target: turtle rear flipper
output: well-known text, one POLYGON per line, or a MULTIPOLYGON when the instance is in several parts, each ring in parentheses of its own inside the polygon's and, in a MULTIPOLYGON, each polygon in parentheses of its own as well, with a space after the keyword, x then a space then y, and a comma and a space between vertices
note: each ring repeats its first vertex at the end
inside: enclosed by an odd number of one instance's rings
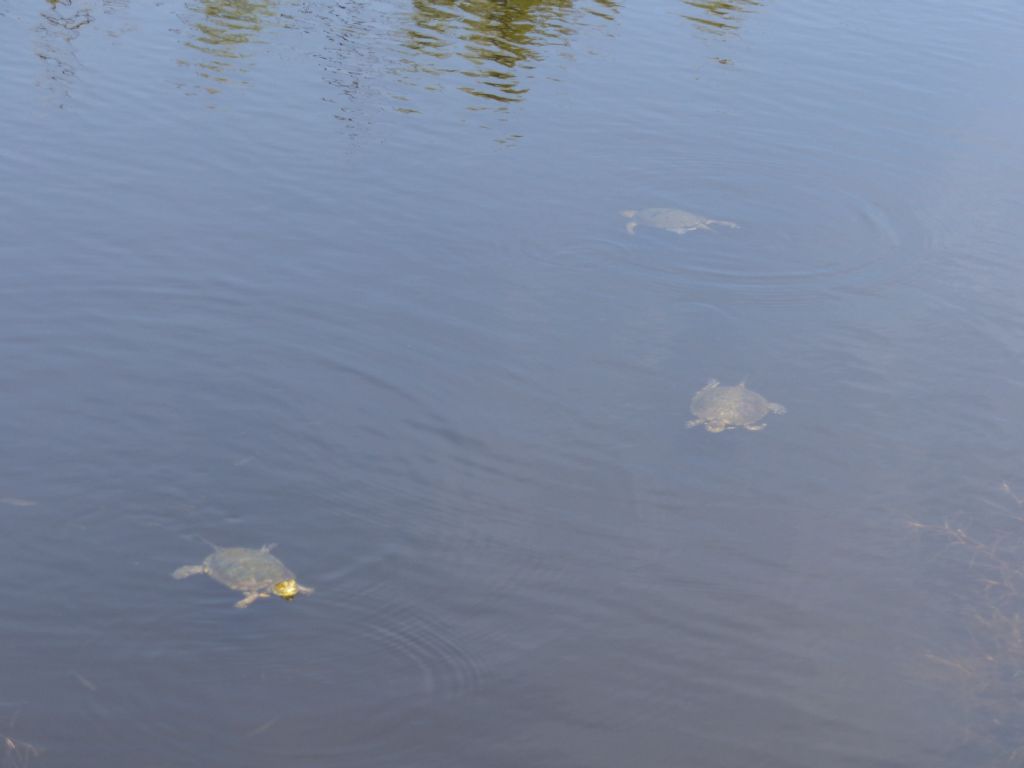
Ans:
POLYGON ((205 573, 205 566, 201 564, 199 565, 184 565, 180 567, 173 572, 172 577, 176 579, 183 579, 195 575, 205 573))

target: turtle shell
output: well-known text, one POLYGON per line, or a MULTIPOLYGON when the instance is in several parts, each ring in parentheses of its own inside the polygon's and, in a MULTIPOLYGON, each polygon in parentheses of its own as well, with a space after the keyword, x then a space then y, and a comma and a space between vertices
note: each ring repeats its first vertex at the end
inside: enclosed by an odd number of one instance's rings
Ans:
POLYGON ((642 224, 666 230, 690 230, 699 228, 708 224, 710 220, 699 215, 683 210, 668 208, 650 208, 637 211, 636 216, 637 221, 642 224))
POLYGON ((203 564, 207 574, 229 588, 245 592, 257 592, 269 589, 280 582, 295 578, 293 573, 277 558, 271 554, 268 548, 255 549, 236 547, 230 548, 219 548, 207 557, 203 564))
POLYGON ((770 412, 784 413, 785 409, 780 405, 770 402, 761 395, 748 389, 743 383, 733 386, 720 386, 717 381, 712 380, 709 384, 695 394, 691 402, 691 410, 698 419, 710 427, 719 427, 716 431, 741 426, 750 427, 758 422, 770 412))

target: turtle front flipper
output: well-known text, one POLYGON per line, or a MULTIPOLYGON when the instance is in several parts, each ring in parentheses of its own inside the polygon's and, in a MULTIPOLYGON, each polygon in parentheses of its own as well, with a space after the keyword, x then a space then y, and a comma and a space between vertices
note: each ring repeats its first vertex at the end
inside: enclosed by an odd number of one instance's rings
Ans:
POLYGON ((748 424, 743 426, 750 431, 758 431, 763 430, 767 425, 763 423, 758 424, 748 424))
POLYGON ((699 426, 705 422, 701 419, 694 419, 687 422, 687 428, 691 428, 699 426))
POLYGON ((245 593, 245 597, 235 603, 235 608, 246 608, 256 600, 263 597, 268 597, 268 594, 256 592, 245 593))
POLYGON ((309 595, 307 594, 312 594, 316 591, 314 588, 301 585, 297 584, 296 586, 299 593, 309 595))
POLYGON ((706 222, 707 225, 715 224, 731 228, 736 229, 740 228, 738 224, 734 222, 723 220, 708 219, 706 222))
POLYGON ((173 572, 172 577, 175 579, 183 579, 195 575, 201 574, 205 572, 205 566, 201 564, 199 565, 185 565, 180 567, 173 572))

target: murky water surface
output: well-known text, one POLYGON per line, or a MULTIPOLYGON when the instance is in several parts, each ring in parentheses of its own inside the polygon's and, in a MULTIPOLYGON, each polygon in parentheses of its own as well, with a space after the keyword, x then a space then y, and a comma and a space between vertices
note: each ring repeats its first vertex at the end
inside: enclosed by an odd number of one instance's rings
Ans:
MULTIPOLYGON (((817 1, 403 0, 328 3, 312 0, 0 0, 0 584, 1 766, 413 766, 760 767, 1006 765, 1022 743, 1018 651, 984 624, 982 573, 944 526, 1012 542, 1024 488, 1024 11, 1018 1, 915 3, 817 1), (237 594, 204 577, 174 582, 171 571, 208 555, 206 539, 230 547, 269 544, 315 595, 233 609, 237 594), (759 432, 686 430, 691 396, 711 378, 746 385, 788 408, 759 432), (677 234, 642 225, 630 236, 620 210, 673 207, 740 225, 677 234), (966 664, 994 648, 1011 654, 1002 666, 966 664), (985 698, 994 674, 1006 696, 985 698)), ((1003 591, 999 608, 1011 619, 1024 609, 1003 591)))

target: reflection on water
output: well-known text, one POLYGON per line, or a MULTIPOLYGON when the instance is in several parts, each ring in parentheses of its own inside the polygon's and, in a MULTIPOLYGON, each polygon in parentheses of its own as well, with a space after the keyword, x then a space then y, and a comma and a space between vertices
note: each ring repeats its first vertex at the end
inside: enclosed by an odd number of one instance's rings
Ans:
POLYGON ((397 68, 390 56, 396 46, 391 26, 399 16, 390 3, 360 4, 324 4, 305 0, 300 5, 289 8, 290 22, 308 38, 317 42, 312 57, 330 91, 321 97, 336 107, 335 118, 356 132, 370 120, 369 116, 382 96, 388 96, 381 84, 389 82, 388 74, 397 68), (385 28, 389 34, 380 34, 385 28))
POLYGON ((411 24, 406 33, 406 44, 409 49, 434 60, 433 64, 416 62, 419 71, 434 75, 457 72, 443 63, 454 55, 463 58, 470 67, 461 73, 472 80, 461 89, 475 96, 501 104, 522 101, 529 89, 522 81, 522 71, 529 69, 544 58, 543 49, 560 43, 575 32, 587 16, 605 19, 614 19, 618 4, 613 0, 597 0, 579 5, 570 0, 514 0, 510 3, 491 0, 413 0, 413 9, 409 17, 411 24))
MULTIPOLYGON (((189 0, 176 7, 165 7, 183 48, 194 55, 179 56, 178 63, 193 70, 208 93, 216 93, 230 81, 244 81, 247 65, 254 61, 254 45, 281 47, 291 42, 272 30, 298 29, 311 40, 321 39, 324 49, 312 52, 334 94, 325 99, 346 101, 341 111, 347 114, 357 96, 365 97, 369 74, 387 72, 393 80, 389 95, 397 99, 410 71, 429 80, 427 90, 441 90, 447 82, 495 107, 523 101, 529 90, 528 80, 553 49, 568 61, 567 41, 592 23, 605 25, 618 15, 617 0, 518 0, 504 3, 493 0, 412 0, 411 5, 385 3, 372 8, 356 5, 297 3, 282 9, 276 0, 189 0)), ((99 23, 112 10, 144 11, 142 6, 129 0, 48 0, 39 27, 37 54, 46 65, 45 81, 58 84, 65 97, 78 67, 75 42, 82 29, 91 25, 112 36, 121 34, 99 23)), ((419 111, 404 103, 400 111, 419 111)))
POLYGON ((70 33, 75 32, 93 20, 92 12, 89 7, 77 6, 70 0, 46 0, 50 8, 41 14, 45 21, 70 33))
POLYGON ((756 0, 683 0, 691 10, 684 14, 685 18, 695 23, 703 30, 722 34, 737 30, 743 14, 748 13, 762 4, 756 0))
POLYGON ((61 101, 66 97, 77 68, 77 59, 73 44, 83 28, 92 23, 94 19, 92 6, 65 0, 47 0, 47 8, 40 13, 35 50, 36 55, 43 64, 42 82, 57 93, 61 101))
POLYGON ((0 580, 9 586, 0 618, 0 766, 121 766, 510 768, 565 765, 985 768, 1020 747, 1024 649, 1020 416, 1024 411, 1023 237, 1022 90, 1005 81, 1021 66, 1019 0, 937 4, 926 25, 914 7, 822 2, 745 4, 574 0, 250 0, 0 0, 0 92, 3 171, 0 182, 0 580), (230 594, 207 578, 182 589, 169 574, 197 553, 197 536, 244 547, 278 540, 316 595, 234 611, 230 594), (711 376, 748 381, 791 411, 761 433, 686 430, 691 395, 711 376), (675 205, 741 223, 738 230, 627 235, 622 208, 675 205), (699 69, 709 49, 737 48, 741 28, 749 67, 699 69), (936 530, 915 551, 903 515, 970 535, 936 530), (59 87, 73 91, 63 110, 32 109, 59 87), (961 724, 974 730, 953 760, 944 751, 961 724), (232 81, 215 99, 191 98, 188 87, 215 86, 232 81), (486 126, 524 137, 499 149, 486 126), (402 96, 416 118, 389 109, 402 96))
POLYGON ((244 47, 258 41, 267 19, 274 15, 276 2, 254 2, 250 0, 201 0, 198 6, 189 6, 193 14, 191 21, 196 36, 188 42, 187 46, 205 55, 196 65, 200 76, 222 84, 228 81, 227 72, 232 69, 241 70, 240 61, 245 58, 244 47))

